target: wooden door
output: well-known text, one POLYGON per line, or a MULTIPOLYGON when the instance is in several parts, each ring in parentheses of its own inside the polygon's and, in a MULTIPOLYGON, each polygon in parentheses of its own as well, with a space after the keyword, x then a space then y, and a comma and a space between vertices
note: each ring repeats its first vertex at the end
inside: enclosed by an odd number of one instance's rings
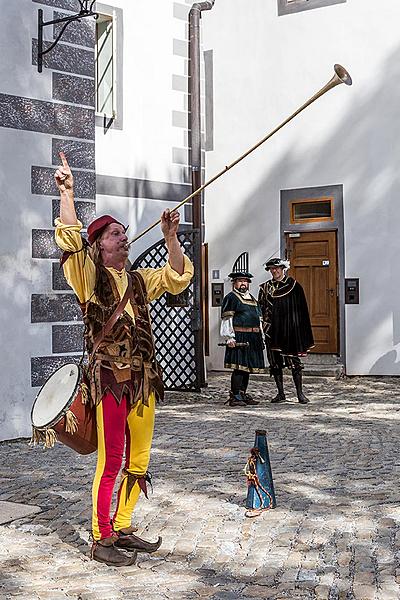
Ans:
POLYGON ((320 231, 322 232, 287 233, 287 254, 291 264, 289 274, 297 280, 303 286, 308 303, 315 345, 311 352, 320 353, 338 353, 338 279, 336 231, 320 231))

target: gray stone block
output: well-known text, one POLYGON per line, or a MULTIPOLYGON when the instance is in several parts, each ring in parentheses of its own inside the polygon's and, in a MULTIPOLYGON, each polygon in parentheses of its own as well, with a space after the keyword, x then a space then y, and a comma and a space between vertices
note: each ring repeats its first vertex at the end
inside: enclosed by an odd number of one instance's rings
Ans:
POLYGON ((36 323, 55 322, 74 321, 79 322, 82 318, 82 313, 74 294, 32 294, 31 303, 31 322, 36 323))
POLYGON ((61 353, 82 352, 83 348, 83 337, 84 327, 80 324, 74 325, 68 324, 70 325, 54 325, 52 328, 52 353, 61 353))
POLYGON ((173 6, 173 14, 174 18, 185 21, 187 22, 190 9, 190 7, 180 3, 174 3, 173 6))
POLYGON ((69 10, 75 13, 79 12, 79 5, 78 0, 32 0, 33 2, 45 5, 61 8, 65 10, 69 10))
POLYGON ((176 164, 179 164, 187 166, 189 163, 189 150, 186 148, 181 148, 173 147, 172 150, 172 162, 176 164))
MULTIPOLYGON (((58 190, 54 180, 54 169, 52 168, 33 166, 31 170, 31 186, 32 194, 47 195, 56 195, 58 190)), ((75 198, 95 198, 96 190, 96 180, 95 173, 86 171, 74 171, 74 182, 75 198)))
POLYGON ((185 222, 191 223, 193 218, 192 215, 192 204, 190 203, 188 203, 184 205, 184 218, 185 222))
POLYGON ((5 94, 0 94, 0 123, 2 127, 59 135, 81 138, 94 139, 95 129, 94 109, 71 106, 5 94))
POLYGON ((80 356, 67 355, 60 357, 53 356, 37 357, 31 357, 31 383, 32 387, 42 386, 51 375, 60 367, 68 363, 73 363, 77 364, 80 360, 80 356))
POLYGON ((56 165, 60 164, 59 152, 63 151, 65 154, 71 167, 78 168, 95 170, 95 145, 94 143, 57 138, 53 138, 52 143, 52 164, 56 165))
POLYGON ((188 45, 188 41, 174 38, 173 41, 173 54, 177 56, 180 56, 184 58, 188 58, 188 54, 189 50, 188 45))
POLYGON ((188 93, 188 78, 184 76, 180 75, 173 74, 172 77, 172 88, 173 90, 188 93))
POLYGON ((48 259, 51 258, 56 259, 60 258, 61 254, 61 250, 57 246, 55 242, 54 235, 54 230, 34 229, 32 232, 32 258, 48 259))
POLYGON ((58 291, 71 291, 71 288, 67 282, 63 273, 63 269, 60 265, 59 261, 52 263, 52 289, 58 291))
POLYGON ((52 75, 52 95, 54 99, 66 102, 86 105, 94 107, 95 99, 95 86, 94 79, 79 77, 62 73, 54 72, 52 75))
MULTIPOLYGON (((62 36, 62 41, 86 47, 93 48, 95 44, 95 21, 93 17, 85 17, 78 21, 71 22, 65 30, 62 36)), ((53 37, 56 38, 56 37, 62 29, 63 23, 53 25, 53 37)), ((55 10, 53 17, 55 19, 59 19, 68 16, 68 13, 62 13, 55 10)))
POLYGON ((172 111, 172 124, 174 127, 178 127, 187 129, 188 127, 188 113, 180 111, 174 111, 176 110, 172 111))
MULTIPOLYGON (((78 219, 80 220, 85 228, 87 228, 88 224, 95 218, 96 214, 96 206, 94 202, 75 201, 75 207, 78 219)), ((53 219, 53 224, 55 219, 55 218, 59 217, 60 211, 60 203, 59 199, 55 199, 52 201, 53 219)))
MULTIPOLYGON (((94 77, 95 61, 95 57, 93 51, 66 45, 58 42, 58 45, 47 54, 43 55, 43 67, 65 72, 87 76, 94 77)), ((37 66, 37 60, 38 44, 35 38, 32 42, 32 64, 37 66)), ((51 44, 51 42, 43 42, 44 49, 47 49, 51 44)))

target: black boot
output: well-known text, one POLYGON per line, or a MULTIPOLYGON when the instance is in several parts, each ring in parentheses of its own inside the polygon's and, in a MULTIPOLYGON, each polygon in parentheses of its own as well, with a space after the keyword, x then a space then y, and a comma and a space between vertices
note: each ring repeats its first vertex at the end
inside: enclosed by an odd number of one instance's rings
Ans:
POLYGON ((300 369, 295 369, 297 370, 292 370, 293 381, 294 381, 296 389, 298 399, 299 403, 305 404, 309 403, 309 399, 304 395, 302 388, 302 370, 300 369))
POLYGON ((246 405, 257 405, 260 403, 254 399, 251 395, 246 393, 245 391, 241 391, 240 394, 246 405))
POLYGON ((283 373, 282 369, 274 370, 273 374, 278 392, 278 393, 271 401, 271 403, 280 403, 285 401, 286 399, 284 391, 283 382, 283 373))

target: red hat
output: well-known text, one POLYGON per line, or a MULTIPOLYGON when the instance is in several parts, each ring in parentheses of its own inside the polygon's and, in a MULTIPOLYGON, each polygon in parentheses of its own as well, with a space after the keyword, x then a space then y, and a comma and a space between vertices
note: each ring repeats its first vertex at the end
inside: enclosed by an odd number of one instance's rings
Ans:
POLYGON ((87 229, 88 239, 89 243, 92 245, 95 241, 101 234, 107 226, 113 223, 121 224, 124 228, 125 226, 113 217, 109 215, 104 215, 91 222, 87 229))

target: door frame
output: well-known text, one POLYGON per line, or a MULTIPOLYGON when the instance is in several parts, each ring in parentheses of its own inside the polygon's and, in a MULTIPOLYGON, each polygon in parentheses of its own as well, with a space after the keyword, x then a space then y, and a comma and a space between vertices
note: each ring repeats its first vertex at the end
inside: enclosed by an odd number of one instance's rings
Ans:
POLYGON ((281 255, 284 256, 286 244, 286 234, 300 232, 336 231, 337 237, 337 261, 339 290, 338 303, 338 324, 339 346, 339 357, 346 370, 345 309, 344 294, 345 272, 344 233, 343 204, 343 184, 334 185, 302 188, 287 189, 280 191, 280 221, 281 225, 280 234, 280 239, 281 255), (291 203, 295 200, 317 199, 323 197, 333 197, 333 217, 330 221, 325 220, 291 224, 291 203))
MULTIPOLYGON (((316 230, 315 229, 311 230, 303 231, 302 233, 311 235, 323 232, 336 234, 334 235, 335 265, 336 274, 335 289, 335 305, 336 303, 335 312, 335 324, 336 332, 335 330, 336 345, 337 351, 328 354, 334 354, 339 356, 340 352, 340 325, 339 302, 339 297, 337 293, 337 289, 339 273, 338 264, 337 232, 337 229, 330 229, 316 230)), ((289 241, 290 232, 285 231, 285 248, 287 248, 289 241)), ((314 347, 309 350, 310 354, 314 353, 314 347)), ((314 345, 317 345, 316 341, 314 345)), ((322 354, 326 354, 324 351, 322 354)), ((320 354, 320 353, 316 352, 315 353, 320 354)), ((310 313, 310 317, 312 316, 310 313)))

